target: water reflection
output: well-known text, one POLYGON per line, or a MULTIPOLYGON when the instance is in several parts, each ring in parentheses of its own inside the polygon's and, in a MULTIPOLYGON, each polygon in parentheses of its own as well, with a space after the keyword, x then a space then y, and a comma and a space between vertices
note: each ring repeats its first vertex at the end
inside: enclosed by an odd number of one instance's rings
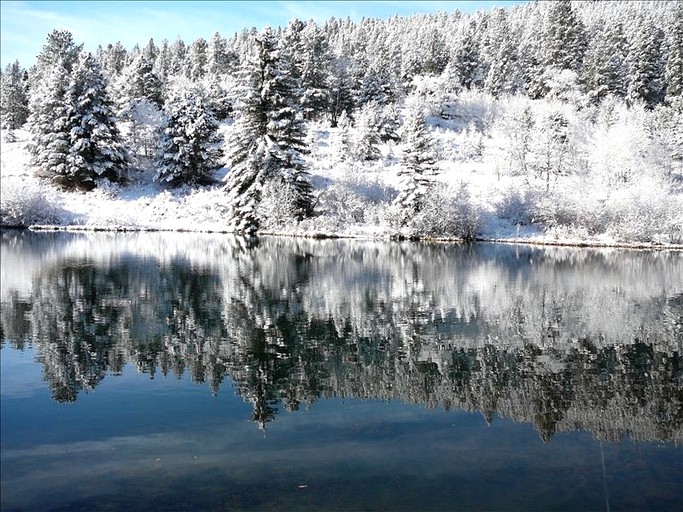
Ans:
POLYGON ((262 427, 277 418, 278 409, 296 410, 327 397, 378 398, 482 413, 490 423, 496 415, 534 424, 544 441, 563 431, 587 430, 600 440, 683 441, 683 259, 679 253, 519 247, 487 245, 466 246, 358 241, 317 241, 270 238, 251 240, 221 236, 154 234, 82 234, 2 232, 2 344, 16 348, 35 347, 54 400, 68 403, 129 364, 150 375, 187 375, 216 393, 228 378, 243 398, 253 404, 253 420, 262 427))

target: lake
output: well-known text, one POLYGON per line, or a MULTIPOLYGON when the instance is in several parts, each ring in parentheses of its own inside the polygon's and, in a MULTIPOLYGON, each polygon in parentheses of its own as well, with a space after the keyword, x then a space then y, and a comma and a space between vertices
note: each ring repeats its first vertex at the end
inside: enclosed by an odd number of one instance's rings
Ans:
POLYGON ((683 510, 683 254, 674 252, 582 249, 483 244, 472 245, 300 239, 179 233, 84 233, 3 231, 1 267, 1 510, 130 510, 683 510))

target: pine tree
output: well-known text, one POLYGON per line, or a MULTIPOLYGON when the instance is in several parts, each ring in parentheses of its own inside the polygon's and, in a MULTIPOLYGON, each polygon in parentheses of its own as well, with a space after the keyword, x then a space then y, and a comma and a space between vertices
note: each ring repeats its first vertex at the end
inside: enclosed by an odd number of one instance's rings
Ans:
POLYGON ((129 106, 144 100, 154 103, 156 106, 161 107, 163 103, 162 85, 161 81, 154 71, 154 65, 152 61, 144 55, 139 55, 133 62, 123 76, 120 83, 121 94, 124 109, 129 106))
POLYGON ((381 156, 379 148, 379 144, 381 143, 379 126, 380 122, 380 105, 374 102, 371 102, 364 105, 359 112, 355 122, 356 132, 354 143, 354 156, 358 159, 364 161, 378 160, 381 156))
POLYGON ((107 84, 101 68, 91 54, 84 54, 80 59, 72 74, 66 99, 68 106, 68 123, 70 127, 70 144, 67 161, 65 184, 75 186, 89 188, 96 179, 105 178, 113 182, 121 181, 127 165, 127 154, 122 144, 120 135, 113 112, 113 104, 109 98, 106 88, 107 84))
POLYGON ((631 44, 629 54, 630 69, 627 96, 631 102, 642 102, 649 108, 653 108, 663 100, 664 94, 664 76, 665 66, 662 53, 663 33, 661 29, 655 26, 648 20, 644 20, 644 22, 638 25, 636 34, 631 44))
POLYGON ((195 81, 201 80, 205 76, 208 63, 208 45, 205 39, 201 38, 197 38, 190 46, 187 53, 186 75, 190 80, 195 81))
POLYGON ((28 145, 31 162, 39 175, 49 178, 60 184, 68 174, 67 157, 71 148, 70 134, 71 130, 68 99, 68 92, 71 73, 78 60, 82 47, 74 43, 72 36, 68 31, 54 31, 48 34, 46 43, 37 58, 37 62, 31 77, 29 96, 29 108, 28 127, 32 137, 28 145))
POLYGON ((468 90, 477 82, 477 72, 480 66, 479 48, 476 38, 476 27, 474 21, 470 20, 464 33, 457 46, 453 56, 449 64, 451 67, 460 84, 468 90))
POLYGON ((348 63, 343 59, 335 59, 332 64, 330 73, 327 79, 326 87, 328 94, 327 104, 329 111, 328 111, 331 127, 336 127, 339 118, 344 111, 350 115, 354 107, 354 101, 351 92, 353 81, 348 71, 348 63))
POLYGON ((678 3, 674 11, 669 33, 669 48, 668 57, 665 70, 666 86, 666 95, 667 101, 671 101, 675 97, 679 97, 683 96, 683 4, 678 3))
POLYGON ((593 43, 588 49, 584 71, 584 81, 587 92, 591 97, 598 101, 608 95, 624 97, 626 92, 625 86, 626 80, 626 62, 627 44, 623 32, 622 23, 609 23, 601 35, 596 37, 593 43))
POLYGON ((306 165, 303 157, 308 151, 305 140, 305 125, 299 114, 299 100, 300 92, 290 78, 286 62, 281 57, 276 36, 270 28, 266 28, 254 41, 258 52, 255 59, 245 69, 246 96, 236 130, 230 142, 233 151, 229 156, 231 169, 227 177, 226 187, 234 218, 233 227, 238 231, 253 232, 259 228, 258 210, 263 187, 267 181, 275 179, 294 191, 298 219, 312 214, 313 204, 311 187, 307 179, 306 165))
POLYGON ((65 181, 68 174, 67 159, 70 148, 70 138, 69 109, 67 103, 67 95, 69 75, 66 69, 58 61, 58 65, 41 71, 42 77, 39 83, 31 90, 31 112, 28 119, 29 128, 33 138, 27 146, 31 157, 31 165, 35 167, 38 175, 52 180, 59 184, 65 181))
POLYGON ((306 118, 310 120, 320 119, 328 109, 329 96, 328 81, 331 65, 331 56, 327 40, 322 32, 314 22, 309 21, 302 33, 305 53, 301 62, 301 84, 303 92, 301 102, 306 118))
POLYGON ((404 151, 403 164, 405 168, 400 174, 403 176, 401 189, 394 203, 400 205, 406 214, 418 212, 421 208, 426 194, 433 182, 433 176, 437 173, 436 160, 431 136, 426 126, 423 114, 420 110, 414 109, 409 113, 403 128, 403 136, 406 146, 404 151))
POLYGON ((484 82, 484 88, 496 97, 502 94, 513 94, 522 88, 523 81, 518 61, 517 47, 510 34, 510 28, 505 11, 501 9, 495 28, 493 36, 496 40, 497 50, 493 50, 495 53, 495 57, 490 64, 489 69, 484 82))
POLYGON ((574 11, 569 0, 559 0, 551 4, 548 16, 548 24, 545 36, 545 52, 544 65, 549 68, 565 69, 580 73, 582 66, 587 43, 584 25, 574 11))
POLYGON ((213 181, 212 174, 221 166, 222 151, 219 147, 221 139, 218 129, 218 123, 200 95, 189 91, 178 91, 170 96, 165 105, 165 110, 168 115, 168 122, 164 132, 158 157, 159 170, 154 180, 172 187, 186 184, 207 184, 213 181))
POLYGON ((23 126, 27 119, 29 114, 28 105, 28 98, 24 76, 25 71, 21 67, 18 60, 13 63, 8 65, 2 73, 0 83, 0 125, 3 129, 10 130, 14 130, 23 126))

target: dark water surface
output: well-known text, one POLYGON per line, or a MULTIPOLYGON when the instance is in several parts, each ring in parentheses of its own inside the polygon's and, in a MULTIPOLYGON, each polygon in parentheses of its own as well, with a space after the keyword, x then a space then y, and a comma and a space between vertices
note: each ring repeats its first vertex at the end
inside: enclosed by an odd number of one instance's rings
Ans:
POLYGON ((683 257, 680 253, 528 247, 484 244, 470 246, 362 241, 316 241, 270 238, 255 240, 195 234, 77 234, 2 232, 1 285, 1 510, 615 510, 683 510, 683 257))

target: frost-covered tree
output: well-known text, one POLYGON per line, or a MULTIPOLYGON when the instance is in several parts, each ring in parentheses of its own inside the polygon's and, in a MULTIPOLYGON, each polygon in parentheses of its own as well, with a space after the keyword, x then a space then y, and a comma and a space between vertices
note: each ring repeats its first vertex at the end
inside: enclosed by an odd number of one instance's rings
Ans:
POLYGON ((683 96, 683 4, 678 3, 674 11, 672 20, 670 26, 668 41, 669 41, 668 56, 665 70, 666 86, 666 97, 668 102, 675 97, 679 97, 683 96))
POLYGON ((453 71, 453 75, 457 78, 459 84, 468 89, 469 89, 479 81, 480 77, 480 64, 479 45, 476 36, 476 25, 474 20, 470 19, 459 40, 456 45, 449 64, 453 71))
POLYGON ((163 105, 163 94, 161 81, 154 71, 154 65, 152 61, 144 55, 140 55, 132 63, 124 74, 119 84, 122 108, 124 108, 140 101, 145 100, 153 103, 159 107, 163 105))
POLYGON ((426 125, 423 113, 418 109, 412 109, 405 121, 403 128, 403 138, 405 145, 403 160, 404 169, 399 173, 402 177, 401 189, 394 202, 402 208, 407 215, 417 212, 421 209, 425 195, 433 183, 433 177, 437 173, 436 158, 431 135, 426 125))
MULTIPOLYGON (((496 29, 493 34, 497 40, 497 49, 488 70, 484 83, 485 89, 495 96, 503 94, 513 94, 522 88, 522 76, 518 61, 517 46, 510 33, 510 27, 506 16, 502 14, 496 25, 496 29)), ((503 9, 499 10, 504 13, 503 9)))
POLYGON ((68 95, 70 76, 78 60, 82 46, 76 45, 71 34, 67 31, 54 31, 48 34, 46 43, 37 58, 37 62, 32 74, 29 95, 29 109, 28 128, 31 134, 31 139, 28 145, 31 162, 38 174, 51 179, 60 177, 68 174, 67 158, 70 148, 71 127, 69 113, 68 95))
POLYGON ((77 61, 82 49, 82 45, 78 45, 74 42, 72 34, 68 31, 64 30, 54 30, 48 34, 46 42, 36 60, 36 65, 31 74, 33 84, 39 82, 43 79, 45 75, 49 75, 57 66, 62 66, 68 75, 71 72, 77 61))
POLYGON ((601 101, 606 95, 613 95, 619 97, 624 97, 626 92, 626 85, 627 71, 626 60, 628 48, 621 23, 614 22, 607 25, 588 49, 584 69, 584 82, 588 95, 596 101, 601 101))
POLYGON ((185 73, 187 77, 194 81, 201 80, 206 74, 208 62, 208 45, 205 39, 201 38, 197 38, 190 46, 187 53, 187 61, 185 69, 185 73))
POLYGON ((32 165, 36 167, 39 175, 47 178, 57 185, 71 189, 77 188, 89 190, 95 187, 97 178, 106 178, 112 181, 120 181, 127 163, 126 154, 122 146, 112 111, 112 104, 107 95, 105 78, 99 65, 91 54, 81 55, 69 74, 63 65, 55 65, 49 70, 44 70, 39 86, 32 93, 33 110, 28 120, 33 138, 29 147, 32 165))
POLYGON ((49 69, 43 70, 41 80, 31 91, 31 112, 28 119, 28 125, 32 138, 28 145, 31 164, 39 175, 50 179, 68 175, 67 160, 70 148, 70 134, 71 130, 67 97, 69 82, 69 74, 63 65, 58 60, 58 64, 49 69))
POLYGON ((312 120, 320 119, 328 111, 329 93, 328 88, 329 84, 328 79, 332 60, 328 43, 323 33, 314 22, 310 21, 302 31, 304 54, 301 60, 301 86, 303 91, 301 102, 303 110, 307 119, 312 120))
POLYGON ((282 186, 294 191, 296 215, 299 219, 311 215, 313 207, 313 200, 304 158, 308 150, 305 138, 306 130, 299 104, 301 91, 291 79, 286 61, 282 59, 276 35, 269 27, 254 38, 257 54, 247 65, 244 73, 245 85, 245 96, 234 134, 230 141, 231 152, 229 156, 230 170, 227 176, 226 188, 233 215, 233 226, 237 231, 252 232, 259 228, 259 215, 258 211, 264 185, 271 180, 280 180, 282 186))
POLYGON ((381 142, 379 126, 380 126, 380 116, 381 106, 374 102, 366 103, 360 110, 355 121, 355 127, 356 131, 354 139, 354 157, 362 161, 378 160, 381 156, 379 146, 381 142))
POLYGON ((546 32, 544 36, 544 57, 543 61, 546 67, 571 70, 577 73, 581 73, 587 42, 584 25, 572 7, 570 0, 559 0, 550 5, 546 32))
POLYGON ((663 59, 662 50, 664 36, 663 31, 649 20, 645 19, 642 23, 638 25, 636 33, 630 47, 629 56, 630 69, 627 96, 631 102, 642 102, 649 108, 653 108, 663 100, 665 88, 664 80, 665 64, 663 59))
POLYGON ((0 124, 3 129, 14 130, 19 128, 24 125, 28 117, 29 112, 28 107, 28 97, 26 89, 25 73, 18 60, 13 63, 9 64, 1 74, 0 87, 0 124))
POLYGON ((348 62, 344 59, 337 59, 332 61, 331 72, 327 79, 326 87, 328 95, 327 103, 329 119, 332 127, 336 127, 341 114, 345 112, 350 116, 354 106, 354 101, 351 92, 353 85, 353 80, 348 71, 348 62))
POLYGON ((205 184, 213 182, 213 173, 222 167, 222 151, 219 146, 222 140, 218 130, 218 122, 200 94, 192 91, 185 90, 172 93, 166 101, 165 108, 168 118, 161 140, 158 158, 158 171, 155 180, 165 185, 173 187, 185 184, 205 184))
POLYGON ((66 99, 68 106, 68 121, 70 128, 70 144, 65 175, 62 180, 66 186, 90 187, 90 183, 102 177, 114 182, 122 181, 127 165, 127 154, 122 144, 113 111, 113 104, 107 93, 107 83, 101 68, 91 54, 82 54, 72 74, 66 99))

